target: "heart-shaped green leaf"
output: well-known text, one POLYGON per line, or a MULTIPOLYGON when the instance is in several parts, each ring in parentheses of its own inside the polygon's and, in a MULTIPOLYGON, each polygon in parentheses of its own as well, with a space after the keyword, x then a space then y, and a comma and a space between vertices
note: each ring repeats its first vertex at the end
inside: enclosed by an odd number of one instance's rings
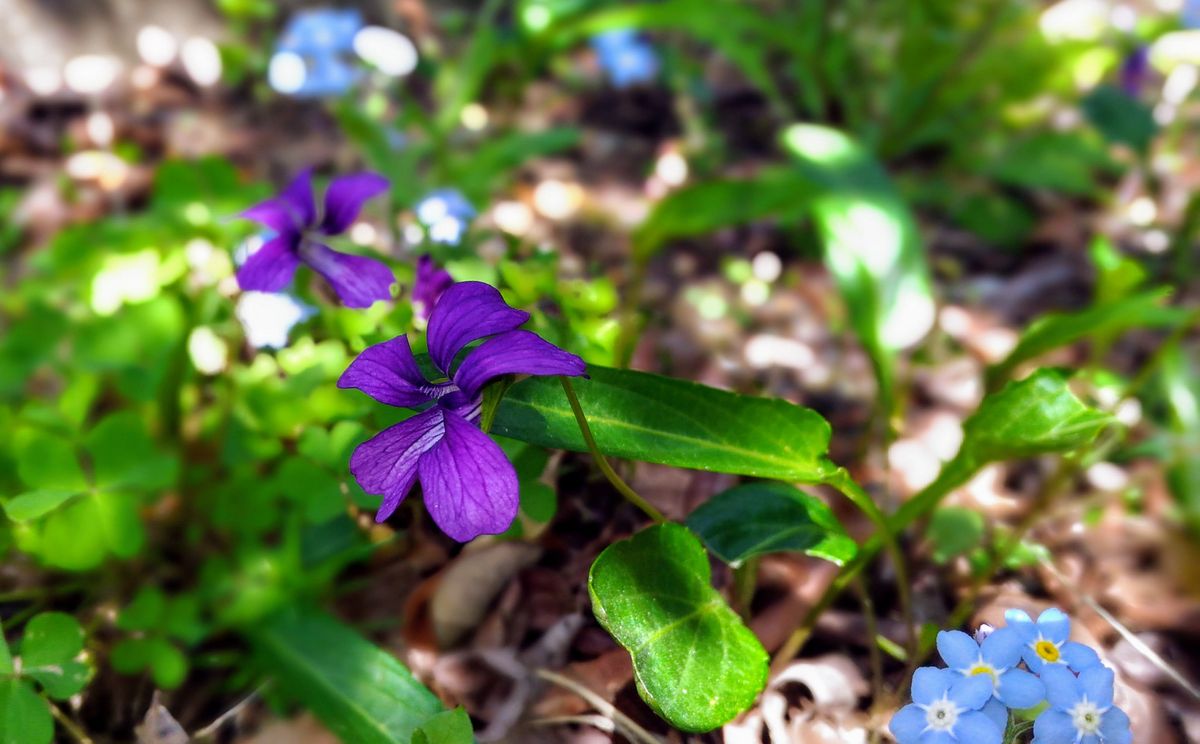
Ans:
POLYGON ((716 495, 693 511, 686 520, 687 526, 700 537, 712 552, 727 563, 737 565, 751 557, 774 552, 797 551, 842 565, 855 555, 858 546, 846 533, 828 505, 790 485, 777 482, 762 482, 737 486, 716 495))
POLYGON ((21 645, 22 666, 26 668, 61 664, 74 658, 82 650, 84 635, 82 627, 73 616, 60 612, 46 612, 35 616, 26 624, 21 645))
POLYGON ((4 503, 4 510, 9 519, 15 522, 23 522, 32 520, 42 516, 54 510, 78 494, 76 490, 37 490, 21 494, 4 503))
MULTIPOLYGON (((574 380, 573 384, 600 451, 608 455, 680 467, 805 482, 820 482, 838 469, 826 457, 831 427, 817 412, 777 399, 739 395, 691 382, 641 372, 589 366, 590 379, 574 380)), ((584 451, 588 449, 558 379, 535 377, 513 384, 500 405, 491 432, 552 448, 584 451)))
POLYGON ((644 700, 670 724, 687 731, 709 731, 724 724, 749 707, 766 684, 767 654, 758 640, 711 585, 711 573, 707 554, 699 540, 681 525, 668 523, 657 525, 609 546, 596 558, 589 573, 589 591, 597 619, 632 656, 638 690, 644 700))
POLYGON ((84 662, 72 660, 59 664, 25 670, 25 674, 39 683, 50 697, 60 700, 65 700, 81 691, 91 679, 93 669, 84 662))

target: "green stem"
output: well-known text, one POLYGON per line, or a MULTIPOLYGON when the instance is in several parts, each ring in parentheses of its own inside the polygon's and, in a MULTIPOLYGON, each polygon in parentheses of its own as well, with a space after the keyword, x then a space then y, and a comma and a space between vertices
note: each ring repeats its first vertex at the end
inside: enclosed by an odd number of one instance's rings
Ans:
MULTIPOLYGON (((799 625, 776 653, 772 668, 773 673, 779 673, 799 652, 811 634, 819 617, 877 554, 884 548, 885 542, 880 532, 876 532, 859 549, 858 553, 841 570, 822 596, 808 611, 799 625)), ((978 468, 958 461, 950 461, 936 480, 903 505, 890 520, 891 534, 897 534, 917 519, 933 510, 947 494, 969 479, 978 468)))
POLYGON ((750 616, 751 605, 755 594, 760 559, 758 555, 749 558, 734 568, 734 597, 735 609, 743 618, 748 620, 750 616))
POLYGON ((898 596, 903 618, 907 628, 907 650, 909 659, 914 657, 916 636, 912 607, 910 585, 908 579, 907 565, 893 529, 888 519, 872 498, 852 479, 844 468, 840 469, 826 482, 840 492, 866 515, 875 525, 883 544, 894 564, 898 596))
POLYGON ((559 378, 588 449, 598 466, 615 489, 657 523, 664 523, 668 521, 665 516, 632 489, 613 469, 597 446, 572 384, 567 377, 561 376, 559 378))

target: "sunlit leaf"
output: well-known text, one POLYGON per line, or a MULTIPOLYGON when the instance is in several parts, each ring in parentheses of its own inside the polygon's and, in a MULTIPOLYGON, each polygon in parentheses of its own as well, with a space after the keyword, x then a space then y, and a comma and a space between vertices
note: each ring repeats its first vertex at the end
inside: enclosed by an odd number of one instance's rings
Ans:
POLYGON ((80 492, 71 490, 37 490, 18 495, 4 504, 4 510, 9 519, 16 522, 31 521, 52 511, 76 496, 80 492))
POLYGON ((24 667, 37 667, 62 663, 75 657, 83 648, 84 633, 79 623, 73 616, 60 612, 45 612, 33 617, 25 626, 20 653, 24 667))
POLYGON ((872 359, 885 408, 891 408, 895 351, 917 344, 933 326, 935 310, 923 248, 914 218, 883 169, 867 150, 845 134, 828 127, 798 123, 784 131, 783 144, 818 189, 813 205, 813 215, 824 244, 825 262, 837 283, 848 309, 852 327, 872 359))
MULTIPOLYGON (((816 412, 778 399, 744 396, 677 379, 640 372, 590 366, 590 379, 576 379, 573 383, 599 448, 605 454, 667 465, 793 481, 817 482, 837 469, 826 457, 830 434, 829 424, 816 412)), ((553 448, 583 451, 588 449, 558 379, 533 377, 517 383, 507 393, 498 410, 492 429, 493 433, 553 448)))
POLYGON ((840 565, 852 558, 858 546, 846 533, 828 505, 816 498, 784 483, 762 482, 735 487, 716 495, 693 511, 686 520, 687 526, 700 537, 712 552, 727 563, 738 564, 754 556, 776 552, 795 551, 822 558, 840 565))
POLYGON ((673 725, 686 731, 710 731, 723 725, 751 706, 766 682, 768 656, 758 640, 713 588, 707 554, 698 539, 681 525, 667 523, 648 528, 630 538, 612 544, 597 557, 589 572, 589 592, 597 619, 632 656, 639 694, 656 712, 673 725))

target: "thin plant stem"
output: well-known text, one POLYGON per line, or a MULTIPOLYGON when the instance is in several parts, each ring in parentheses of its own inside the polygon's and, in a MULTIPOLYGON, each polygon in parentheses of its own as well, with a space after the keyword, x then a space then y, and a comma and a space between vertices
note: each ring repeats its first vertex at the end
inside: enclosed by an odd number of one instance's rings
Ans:
POLYGON ((878 635, 878 624, 874 604, 861 578, 856 578, 853 583, 854 588, 860 599, 866 625, 867 634, 870 640, 868 647, 872 678, 873 700, 879 701, 882 697, 884 691, 883 684, 883 666, 882 655, 877 641, 878 635))
POLYGON ((755 593, 760 562, 759 556, 754 556, 749 558, 735 568, 733 572, 734 580, 734 603, 736 611, 745 619, 749 619, 752 601, 755 593))
POLYGON ((545 669, 538 669, 535 674, 539 677, 574 693, 591 705, 602 715, 610 719, 618 726, 622 728, 629 739, 640 744, 663 744, 662 740, 652 734, 620 711, 601 696, 582 684, 572 679, 545 669))
POLYGON ((67 733, 76 741, 80 744, 94 744, 94 742, 86 732, 81 728, 52 701, 46 700, 47 703, 53 716, 67 733))
POLYGON ((894 565, 898 597, 903 619, 907 628, 907 656, 911 660, 915 654, 916 636, 907 566, 895 534, 886 516, 874 501, 849 475, 844 469, 839 469, 838 473, 827 482, 858 507, 876 526, 885 548, 894 565))
POLYGON ((568 378, 561 376, 559 378, 586 444, 596 463, 611 484, 629 501, 640 509, 658 524, 668 521, 664 515, 629 486, 613 469, 597 446, 573 386, 568 378))

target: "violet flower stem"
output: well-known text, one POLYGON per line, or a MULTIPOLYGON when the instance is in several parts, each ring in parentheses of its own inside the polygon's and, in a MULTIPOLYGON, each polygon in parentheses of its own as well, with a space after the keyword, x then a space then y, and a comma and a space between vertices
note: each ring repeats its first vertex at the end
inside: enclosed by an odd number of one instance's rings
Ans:
POLYGON ((657 523, 664 523, 668 521, 664 515, 631 488, 613 469, 599 449, 593 436, 572 384, 568 378, 559 375, 560 380, 588 449, 598 466, 615 489, 657 523))

